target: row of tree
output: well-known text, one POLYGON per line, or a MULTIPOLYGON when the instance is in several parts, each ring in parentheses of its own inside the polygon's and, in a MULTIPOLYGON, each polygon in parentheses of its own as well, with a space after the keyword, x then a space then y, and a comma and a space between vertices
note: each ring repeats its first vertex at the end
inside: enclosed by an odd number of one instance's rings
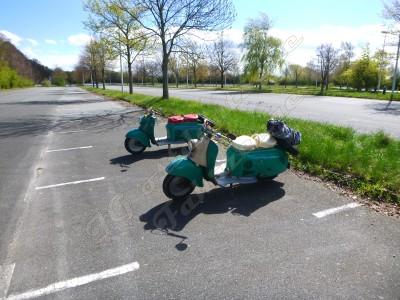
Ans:
POLYGON ((85 7, 89 14, 89 19, 85 24, 93 33, 93 39, 84 49, 74 73, 83 82, 90 80, 97 88, 102 81, 104 89, 107 70, 115 68, 115 61, 119 56, 127 66, 127 80, 131 94, 133 81, 144 83, 149 78, 153 84, 161 80, 163 87, 163 98, 168 99, 168 83, 174 81, 177 87, 180 82, 193 83, 196 87, 198 82, 207 83, 218 81, 222 88, 228 82, 250 83, 261 89, 263 84, 278 83, 283 85, 318 84, 323 94, 332 82, 342 87, 368 90, 372 88, 380 88, 386 82, 390 56, 382 50, 371 55, 368 47, 364 48, 362 57, 354 61, 354 45, 345 41, 339 49, 329 44, 322 44, 316 50, 316 57, 304 67, 296 64, 286 64, 284 59, 286 55, 282 41, 270 34, 271 22, 266 14, 260 14, 257 18, 249 20, 244 29, 243 44, 237 45, 223 37, 223 31, 219 31, 215 41, 210 42, 195 37, 207 31, 214 31, 223 29, 231 24, 235 16, 234 7, 230 0, 177 0, 173 1, 163 0, 86 0, 85 7), (244 50, 241 58, 238 51, 239 46, 244 50))

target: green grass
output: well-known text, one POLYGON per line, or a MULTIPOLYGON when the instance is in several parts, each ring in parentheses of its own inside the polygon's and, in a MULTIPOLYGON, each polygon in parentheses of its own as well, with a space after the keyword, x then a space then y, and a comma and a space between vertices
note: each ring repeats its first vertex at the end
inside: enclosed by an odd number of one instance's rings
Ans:
MULTIPOLYGON (((292 166, 299 170, 327 179, 332 180, 339 184, 350 188, 360 195, 388 202, 400 203, 400 141, 390 138, 381 132, 374 134, 357 134, 353 129, 321 123, 290 118, 284 120, 292 127, 302 132, 303 139, 300 148, 300 155, 291 159, 292 166)), ((88 90, 110 97, 123 100, 145 108, 151 107, 167 116, 177 114, 196 113, 205 115, 216 122, 218 129, 225 133, 229 132, 237 135, 250 134, 266 131, 266 122, 271 116, 265 113, 240 111, 227 108, 218 105, 204 104, 198 102, 173 98, 167 101, 157 97, 138 94, 130 95, 116 91, 88 88, 88 90)))
MULTIPOLYGON (((227 90, 247 92, 254 92, 288 94, 307 95, 311 95, 320 96, 320 88, 313 86, 300 86, 296 88, 295 86, 288 86, 286 87, 277 85, 271 86, 265 86, 260 90, 257 88, 247 85, 240 86, 235 86, 237 87, 229 86, 223 89, 215 87, 197 87, 202 89, 221 90, 227 90)), ((389 89, 386 94, 370 92, 358 91, 344 88, 340 89, 336 87, 332 87, 324 93, 324 96, 342 97, 357 98, 369 99, 382 100, 390 101, 390 93, 389 89)), ((394 94, 394 101, 400 101, 400 94, 394 94)))

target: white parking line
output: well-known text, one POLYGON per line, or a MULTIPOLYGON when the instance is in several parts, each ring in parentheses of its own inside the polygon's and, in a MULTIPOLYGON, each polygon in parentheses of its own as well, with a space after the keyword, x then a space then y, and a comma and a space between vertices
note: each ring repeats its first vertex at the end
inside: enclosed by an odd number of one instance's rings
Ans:
POLYGON ((85 146, 81 147, 67 148, 59 149, 51 150, 47 150, 46 153, 54 152, 67 151, 71 150, 86 149, 93 148, 93 146, 85 146))
POLYGON ((4 299, 6 297, 10 284, 14 270, 15 266, 15 264, 8 264, 10 265, 5 265, 1 266, 0 264, 0 299, 4 299))
POLYGON ((30 299, 40 297, 46 295, 53 294, 67 289, 85 285, 92 282, 109 278, 114 277, 138 270, 140 266, 138 262, 135 262, 111 269, 110 269, 97 273, 87 275, 63 281, 57 282, 49 285, 43 288, 28 291, 20 294, 11 295, 5 299, 9 300, 15 300, 30 299))
POLYGON ((77 181, 69 182, 62 183, 45 186, 36 187, 35 189, 38 190, 51 188, 63 186, 68 185, 72 185, 76 184, 92 182, 96 181, 100 181, 105 179, 105 177, 98 177, 100 178, 96 178, 90 179, 77 181))
POLYGON ((344 210, 355 208, 361 206, 361 204, 359 203, 353 202, 339 207, 327 209, 316 213, 313 213, 314 216, 318 218, 322 218, 329 215, 337 213, 344 210))

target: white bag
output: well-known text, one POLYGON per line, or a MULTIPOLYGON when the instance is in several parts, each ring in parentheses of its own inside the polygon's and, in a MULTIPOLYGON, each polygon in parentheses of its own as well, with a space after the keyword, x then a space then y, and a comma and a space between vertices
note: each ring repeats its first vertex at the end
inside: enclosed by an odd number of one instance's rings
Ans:
POLYGON ((277 143, 276 139, 268 133, 262 133, 258 134, 255 134, 251 137, 256 141, 257 148, 270 148, 274 147, 277 143))
POLYGON ((243 135, 238 137, 234 140, 232 142, 232 146, 236 149, 242 151, 250 151, 256 149, 257 145, 255 140, 252 137, 243 135))

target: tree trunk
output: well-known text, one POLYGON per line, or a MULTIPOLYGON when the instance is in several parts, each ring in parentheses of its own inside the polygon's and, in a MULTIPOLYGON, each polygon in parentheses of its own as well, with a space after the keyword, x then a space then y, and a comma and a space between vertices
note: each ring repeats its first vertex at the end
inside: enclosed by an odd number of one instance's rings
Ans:
POLYGON ((221 88, 224 88, 224 71, 221 71, 220 77, 221 83, 221 88))
POLYGON ((128 63, 128 73, 129 89, 129 94, 133 94, 133 84, 132 67, 132 63, 128 63))
POLYGON ((179 73, 177 72, 175 72, 175 78, 176 88, 180 87, 179 86, 179 73))
POLYGON ((163 93, 162 98, 166 100, 169 99, 168 80, 168 62, 169 58, 167 52, 166 54, 166 50, 164 50, 162 65, 162 73, 163 89, 163 93))
POLYGON ((194 88, 197 88, 197 79, 196 72, 196 68, 193 68, 193 78, 194 88))
POLYGON ((99 87, 98 78, 96 69, 94 72, 94 79, 97 90, 99 87))
POLYGON ((103 90, 107 89, 105 87, 105 70, 106 69, 102 68, 102 80, 103 90))
POLYGON ((129 90, 129 94, 132 94, 133 92, 133 88, 132 71, 132 66, 131 55, 130 48, 131 47, 127 46, 127 56, 128 74, 128 80, 129 90))
POLYGON ((326 79, 326 83, 325 90, 327 91, 329 87, 329 74, 327 74, 326 79))

